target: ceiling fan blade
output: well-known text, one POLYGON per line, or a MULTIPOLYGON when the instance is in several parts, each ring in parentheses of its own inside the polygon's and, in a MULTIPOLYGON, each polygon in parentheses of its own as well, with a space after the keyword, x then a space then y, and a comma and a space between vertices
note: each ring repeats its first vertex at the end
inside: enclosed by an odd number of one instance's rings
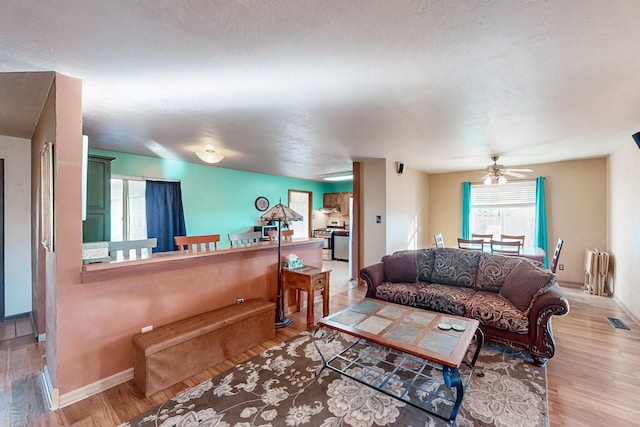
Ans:
POLYGON ((527 175, 516 172, 513 172, 513 170, 504 170, 501 172, 505 175, 512 176, 518 178, 525 178, 526 176, 527 175))
POLYGON ((506 169, 506 170, 514 172, 533 172, 533 170, 531 169, 525 168, 521 169, 511 168, 506 169))

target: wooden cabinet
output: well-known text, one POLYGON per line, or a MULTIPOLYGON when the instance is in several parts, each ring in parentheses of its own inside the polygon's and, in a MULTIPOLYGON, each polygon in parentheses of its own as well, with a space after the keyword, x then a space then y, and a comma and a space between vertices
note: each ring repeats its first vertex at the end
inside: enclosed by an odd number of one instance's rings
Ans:
MULTIPOLYGON (((288 294, 287 289, 295 289, 296 307, 296 311, 300 311, 301 306, 300 291, 307 292, 307 330, 314 326, 314 295, 315 291, 321 291, 323 300, 323 317, 329 315, 329 297, 330 269, 306 266, 298 269, 283 269, 283 287, 285 290, 285 298, 288 294)), ((288 302, 285 300, 285 307, 288 307, 288 302)))
POLYGON ((339 194, 341 193, 324 193, 323 196, 323 207, 328 208, 338 208, 339 210, 339 194))
POLYGON ((337 208, 343 216, 348 216, 349 212, 349 200, 352 196, 352 192, 337 192, 333 193, 324 193, 323 198, 323 207, 328 208, 337 208))
POLYGON ((87 165, 87 176, 86 219, 83 223, 83 242, 91 242, 110 241, 110 202, 111 196, 110 192, 111 184, 111 162, 114 158, 105 156, 89 155, 87 165))
POLYGON ((339 208, 343 216, 348 216, 349 214, 349 203, 351 196, 352 198, 352 193, 350 192, 341 192, 339 197, 339 208))

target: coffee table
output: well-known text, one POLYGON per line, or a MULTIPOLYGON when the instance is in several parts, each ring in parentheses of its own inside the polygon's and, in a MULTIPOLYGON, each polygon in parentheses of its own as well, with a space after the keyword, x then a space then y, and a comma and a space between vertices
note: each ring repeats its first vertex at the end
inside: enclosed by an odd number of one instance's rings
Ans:
POLYGON ((484 339, 477 320, 430 311, 425 309, 391 303, 385 301, 367 298, 354 306, 340 311, 320 320, 314 334, 317 339, 331 340, 338 331, 351 335, 359 339, 332 357, 326 360, 315 341, 314 342, 326 367, 450 422, 455 420, 464 395, 464 388, 469 382, 484 339), (471 344, 475 339, 476 345, 475 351, 465 360, 471 344), (465 369, 463 382, 460 371, 463 364, 465 369))

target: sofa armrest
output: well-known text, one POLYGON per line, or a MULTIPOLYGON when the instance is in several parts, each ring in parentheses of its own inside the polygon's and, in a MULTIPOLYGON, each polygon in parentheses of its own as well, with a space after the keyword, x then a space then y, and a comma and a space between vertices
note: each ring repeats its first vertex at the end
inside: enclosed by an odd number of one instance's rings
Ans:
POLYGON ((376 294, 376 288, 383 282, 384 278, 384 271, 382 263, 378 263, 366 267, 360 270, 360 278, 365 281, 367 286, 367 290, 366 297, 371 298, 375 298, 376 294))
POLYGON ((532 355, 537 355, 544 358, 551 358, 555 352, 555 344, 550 323, 551 316, 556 315, 562 316, 569 313, 569 304, 560 286, 556 283, 549 288, 549 291, 539 296, 536 300, 530 312, 529 317, 530 326, 529 330, 530 340, 533 344, 531 350, 532 355))

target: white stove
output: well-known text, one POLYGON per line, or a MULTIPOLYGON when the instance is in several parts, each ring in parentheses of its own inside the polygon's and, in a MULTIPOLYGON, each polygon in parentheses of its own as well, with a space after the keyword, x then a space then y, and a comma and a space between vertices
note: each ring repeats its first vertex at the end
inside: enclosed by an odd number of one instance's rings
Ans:
POLYGON ((333 247, 333 233, 338 230, 342 231, 346 230, 345 221, 337 220, 330 220, 327 224, 327 228, 319 228, 313 230, 313 238, 324 238, 323 253, 322 260, 331 260, 334 258, 333 247))
POLYGON ((332 260, 332 236, 333 230, 326 228, 321 228, 319 229, 313 229, 313 238, 323 238, 324 242, 322 250, 322 260, 332 260))

